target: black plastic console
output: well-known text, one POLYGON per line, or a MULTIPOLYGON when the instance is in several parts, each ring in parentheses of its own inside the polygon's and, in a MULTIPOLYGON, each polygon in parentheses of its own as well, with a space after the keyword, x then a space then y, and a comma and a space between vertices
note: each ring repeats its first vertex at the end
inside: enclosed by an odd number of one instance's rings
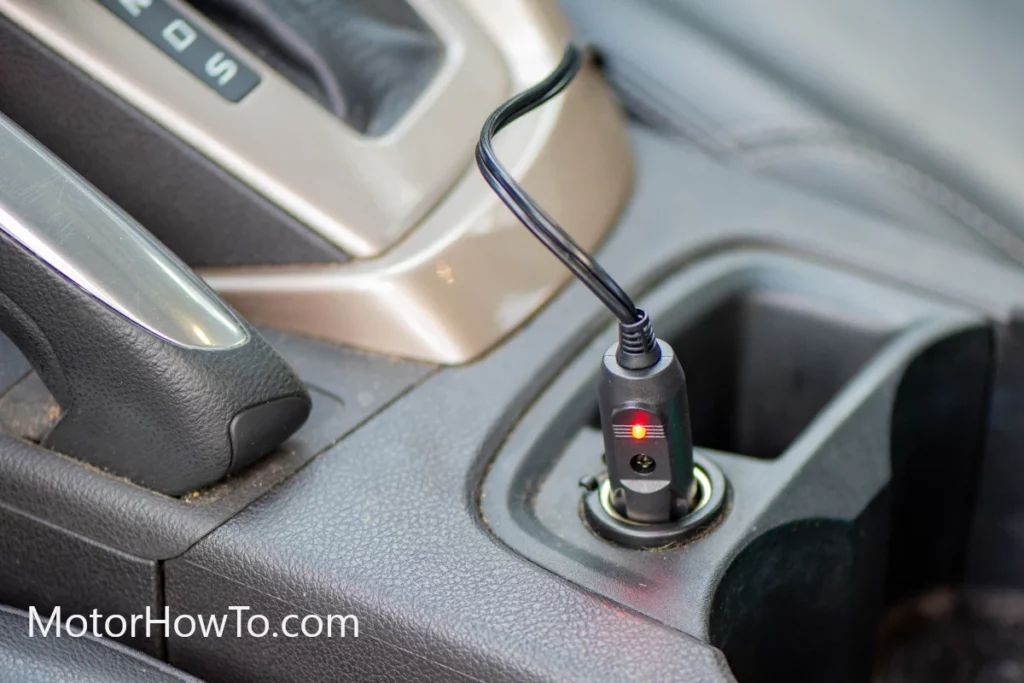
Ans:
POLYGON ((615 546, 591 533, 581 519, 579 477, 600 471, 600 438, 594 429, 594 374, 613 333, 607 315, 584 287, 573 284, 497 349, 473 364, 443 369, 164 567, 165 597, 174 610, 221 612, 238 603, 272 616, 298 612, 359 614, 359 640, 180 639, 167 642, 171 663, 214 681, 350 680, 690 680, 864 680, 881 607, 935 586, 962 585, 1020 566, 1024 545, 1014 538, 1012 516, 1024 508, 1012 466, 1024 442, 1024 429, 1011 418, 1024 390, 1017 371, 1023 357, 1014 312, 1024 301, 1024 274, 728 168, 643 130, 636 130, 637 193, 600 255, 603 264, 653 311, 659 333, 672 341, 689 376, 696 442, 723 469, 731 487, 725 511, 698 539, 666 550, 636 551, 615 546))
MULTIPOLYGON (((276 451, 255 465, 215 485, 177 498, 165 496, 38 446, 22 437, 33 422, 22 419, 6 399, 23 389, 33 407, 40 392, 48 397, 23 357, 5 337, 0 337, 0 495, 0 604, 26 609, 35 606, 42 615, 59 606, 65 617, 98 609, 102 615, 118 614, 129 618, 148 608, 161 615, 164 606, 162 561, 178 556, 211 531, 284 480, 432 371, 431 365, 378 357, 267 329, 264 334, 307 384, 313 400, 313 410, 306 424, 276 451)), ((133 639, 129 633, 121 640, 151 655, 167 656, 163 636, 146 637, 139 632, 133 639)))
POLYGON ((614 546, 587 528, 580 513, 580 480, 601 470, 602 437, 594 422, 597 359, 611 341, 606 334, 583 351, 527 411, 494 461, 481 490, 481 514, 499 539, 535 562, 599 594, 722 648, 741 681, 866 680, 887 575, 897 593, 937 579, 960 559, 975 486, 992 344, 985 319, 968 310, 806 261, 763 251, 746 251, 710 257, 664 282, 641 304, 659 324, 659 333, 675 347, 687 374, 695 444, 724 471, 729 483, 727 510, 689 541, 650 553, 614 546), (904 549, 893 551, 888 572, 886 550, 891 524, 904 549))
MULTIPOLYGON (((635 129, 636 194, 598 257, 653 312, 658 332, 673 343, 688 376, 695 439, 702 455, 720 467, 729 483, 724 509, 694 538, 667 548, 638 551, 617 546, 590 532, 581 515, 579 478, 602 470, 593 380, 613 333, 608 315, 585 288, 574 283, 488 355, 464 367, 434 368, 271 332, 269 338, 314 390, 314 416, 305 430, 267 462, 214 488, 178 499, 159 496, 11 437, 0 437, 0 599, 15 606, 126 613, 167 606, 173 615, 223 615, 242 605, 273 620, 288 614, 356 615, 359 638, 160 637, 130 643, 212 683, 235 681, 673 681, 867 680, 879 612, 885 607, 938 586, 1021 585, 1024 433, 1024 273, 768 182, 644 130, 635 129)), ((0 353, 0 383, 9 390, 28 369, 0 353)))

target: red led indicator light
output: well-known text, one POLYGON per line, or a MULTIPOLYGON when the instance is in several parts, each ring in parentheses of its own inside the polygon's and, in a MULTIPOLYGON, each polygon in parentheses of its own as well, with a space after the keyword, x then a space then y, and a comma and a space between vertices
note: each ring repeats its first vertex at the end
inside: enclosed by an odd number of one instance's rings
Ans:
POLYGON ((642 424, 637 423, 633 425, 631 429, 631 434, 634 439, 639 440, 644 439, 647 434, 647 428, 642 424))

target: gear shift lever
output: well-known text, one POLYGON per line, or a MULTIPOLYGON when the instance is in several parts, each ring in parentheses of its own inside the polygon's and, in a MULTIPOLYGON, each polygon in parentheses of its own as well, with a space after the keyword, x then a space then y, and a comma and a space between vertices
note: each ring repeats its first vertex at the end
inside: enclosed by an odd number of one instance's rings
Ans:
POLYGON ((208 485, 260 459, 296 430, 307 418, 311 402, 304 388, 277 353, 177 259, 129 217, 31 137, 0 114, 0 327, 21 349, 62 408, 62 416, 42 444, 167 494, 176 495, 208 485))

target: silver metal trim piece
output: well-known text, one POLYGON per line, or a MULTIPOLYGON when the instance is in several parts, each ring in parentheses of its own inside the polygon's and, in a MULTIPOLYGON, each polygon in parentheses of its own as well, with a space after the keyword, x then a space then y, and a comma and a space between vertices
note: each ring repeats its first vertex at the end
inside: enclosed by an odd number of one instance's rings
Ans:
POLYGON ((482 120, 510 93, 509 77, 500 53, 458 0, 409 0, 446 46, 446 58, 433 82, 399 123, 383 137, 366 137, 353 130, 180 0, 167 0, 180 13, 240 57, 261 76, 261 83, 237 104, 224 99, 99 3, 89 0, 0 0, 0 12, 65 58, 294 217, 355 258, 370 258, 386 250, 427 214, 472 163, 474 147, 482 120))
POLYGON ((183 347, 208 349, 229 348, 246 342, 247 334, 229 309, 214 297, 190 270, 116 206, 29 135, 0 114, 0 229, 79 287, 121 315, 159 337, 183 347))

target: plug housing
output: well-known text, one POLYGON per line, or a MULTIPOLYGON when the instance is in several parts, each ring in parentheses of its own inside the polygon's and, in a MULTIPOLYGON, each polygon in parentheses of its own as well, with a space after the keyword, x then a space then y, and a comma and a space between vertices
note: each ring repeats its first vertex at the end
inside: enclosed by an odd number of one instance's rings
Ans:
POLYGON ((623 354, 621 342, 612 346, 604 355, 599 383, 598 396, 612 504, 621 516, 632 522, 654 524, 669 522, 683 517, 693 508, 697 494, 694 477, 693 445, 684 372, 670 345, 651 336, 656 352, 645 348, 639 352, 656 361, 646 367, 629 367, 622 361, 638 354, 623 354))

